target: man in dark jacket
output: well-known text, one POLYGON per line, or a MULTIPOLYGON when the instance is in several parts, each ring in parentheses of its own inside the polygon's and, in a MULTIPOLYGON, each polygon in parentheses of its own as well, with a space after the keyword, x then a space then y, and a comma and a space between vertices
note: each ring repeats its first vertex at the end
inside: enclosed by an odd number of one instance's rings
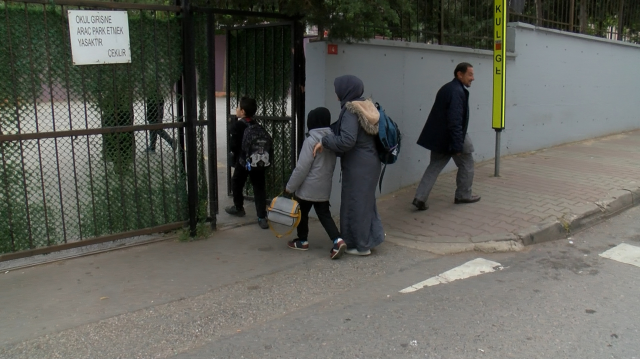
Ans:
POLYGON ((467 89, 474 79, 474 73, 472 65, 468 63, 459 63, 454 72, 454 79, 440 88, 426 123, 417 142, 421 146, 431 150, 430 163, 423 176, 416 192, 413 204, 420 210, 428 210, 427 200, 431 190, 438 176, 452 157, 458 169, 456 181, 457 187, 454 200, 454 204, 473 203, 480 200, 479 196, 472 195, 472 186, 474 171, 473 146, 467 134, 469 118, 469 93, 467 89))

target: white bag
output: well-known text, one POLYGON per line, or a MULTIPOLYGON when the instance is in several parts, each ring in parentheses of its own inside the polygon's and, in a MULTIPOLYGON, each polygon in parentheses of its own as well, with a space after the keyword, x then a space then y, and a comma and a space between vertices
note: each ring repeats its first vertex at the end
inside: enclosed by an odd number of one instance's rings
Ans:
POLYGON ((267 210, 268 216, 269 226, 276 236, 278 238, 288 235, 297 227, 300 221, 301 217, 300 207, 298 202, 292 199, 280 196, 273 199, 267 210), (272 226, 274 223, 286 226, 291 228, 287 233, 283 234, 278 233, 272 226))

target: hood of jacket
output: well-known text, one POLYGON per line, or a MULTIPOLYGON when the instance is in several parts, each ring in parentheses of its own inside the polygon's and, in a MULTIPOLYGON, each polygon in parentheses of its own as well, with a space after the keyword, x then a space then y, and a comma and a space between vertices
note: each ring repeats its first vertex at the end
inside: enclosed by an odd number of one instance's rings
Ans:
POLYGON ((346 103, 358 99, 362 98, 364 91, 364 85, 361 79, 355 76, 351 75, 346 75, 338 77, 334 80, 334 86, 336 95, 337 95, 342 107, 344 107, 346 103))
POLYGON ((377 135, 379 130, 378 129, 378 125, 380 117, 380 114, 378 110, 370 99, 362 101, 355 101, 349 102, 344 106, 347 110, 356 115, 360 124, 367 133, 371 135, 377 135))
POLYGON ((321 142, 322 138, 325 136, 333 133, 331 129, 328 127, 321 127, 323 128, 318 128, 310 130, 308 133, 309 137, 311 137, 317 142, 321 142))
POLYGON ((308 113, 307 120, 307 128, 310 130, 320 128, 329 127, 331 122, 331 113, 327 108, 323 107, 319 107, 312 110, 308 113))

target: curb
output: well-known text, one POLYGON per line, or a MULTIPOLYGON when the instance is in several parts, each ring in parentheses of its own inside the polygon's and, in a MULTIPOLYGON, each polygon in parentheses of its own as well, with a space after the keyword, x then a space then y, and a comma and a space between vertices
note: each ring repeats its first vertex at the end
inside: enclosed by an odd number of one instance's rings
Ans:
POLYGON ((473 237, 427 237, 403 233, 403 232, 395 230, 386 230, 386 238, 389 242, 409 248, 427 251, 439 255, 448 255, 474 251, 489 253, 504 252, 515 252, 525 248, 517 236, 511 233, 507 233, 488 235, 473 237))
POLYGON ((581 231, 587 229, 624 211, 640 204, 640 187, 629 189, 618 190, 611 193, 611 197, 588 205, 588 208, 580 213, 568 215, 568 218, 564 217, 558 220, 550 221, 531 226, 515 233, 521 243, 526 246, 561 239, 581 231))
POLYGON ((150 236, 151 238, 139 240, 140 237, 131 237, 108 242, 57 251, 49 253, 0 262, 0 271, 13 271, 67 260, 111 252, 117 250, 152 244, 172 240, 177 240, 177 236, 171 234, 165 235, 150 236))
POLYGON ((511 252, 523 250, 527 246, 562 239, 598 224, 624 211, 640 204, 640 187, 636 188, 617 190, 610 193, 611 197, 587 205, 584 210, 579 213, 568 214, 559 219, 546 221, 512 233, 504 233, 488 235, 457 237, 428 237, 404 233, 395 229, 386 231, 387 239, 392 243, 414 249, 427 251, 439 255, 446 255, 472 251, 491 253, 504 252, 511 252))

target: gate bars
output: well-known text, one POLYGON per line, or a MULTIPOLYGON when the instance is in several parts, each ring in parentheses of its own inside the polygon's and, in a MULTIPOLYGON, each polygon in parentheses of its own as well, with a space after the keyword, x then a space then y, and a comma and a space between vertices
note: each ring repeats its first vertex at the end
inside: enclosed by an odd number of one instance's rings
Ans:
MULTIPOLYGON (((184 0, 179 6, 82 0, 0 0, 0 57, 4 62, 0 72, 0 261, 18 258, 125 238, 179 229, 188 224, 191 236, 196 234, 198 225, 208 220, 215 229, 218 207, 218 186, 216 153, 215 48, 216 15, 252 16, 291 20, 285 15, 245 12, 191 6, 191 0, 184 0), (132 57, 131 64, 90 65, 74 66, 71 62, 71 50, 66 13, 68 9, 123 10, 128 11, 132 57)), ((289 130, 273 128, 276 132, 291 138, 282 154, 285 164, 294 160, 304 119, 291 120, 289 130)), ((294 75, 286 85, 293 89, 292 98, 298 95, 299 75, 294 75)), ((284 166, 277 180, 281 182, 291 166, 284 166)), ((288 116, 296 117, 293 108, 288 116)))

